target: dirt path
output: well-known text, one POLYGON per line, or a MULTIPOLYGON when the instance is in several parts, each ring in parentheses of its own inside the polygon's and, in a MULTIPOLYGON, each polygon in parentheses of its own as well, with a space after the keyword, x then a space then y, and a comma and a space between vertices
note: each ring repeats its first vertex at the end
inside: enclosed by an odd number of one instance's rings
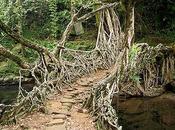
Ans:
POLYGON ((71 85, 71 87, 68 87, 63 90, 63 94, 61 95, 55 94, 57 95, 52 96, 48 102, 47 101, 48 114, 44 114, 40 112, 37 112, 30 114, 26 117, 22 119, 15 125, 6 127, 1 130, 95 130, 95 126, 93 122, 93 118, 88 114, 87 110, 83 109, 82 108, 82 103, 85 99, 87 96, 92 85, 99 81, 101 79, 108 75, 109 71, 110 70, 100 70, 100 71, 84 76, 71 85))

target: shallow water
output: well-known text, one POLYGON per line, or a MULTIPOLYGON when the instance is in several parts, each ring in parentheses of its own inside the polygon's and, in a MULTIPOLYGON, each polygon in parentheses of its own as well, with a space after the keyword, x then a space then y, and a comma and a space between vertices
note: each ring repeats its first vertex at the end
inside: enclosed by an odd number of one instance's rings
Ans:
MULTIPOLYGON (((10 85, 0 86, 0 104, 10 104, 14 101, 15 101, 18 94, 18 89, 19 85, 17 84, 12 84, 10 85)), ((34 84, 35 83, 24 83, 26 84, 22 84, 23 88, 28 91, 32 90, 32 88, 34 84)))
POLYGON ((123 130, 175 130, 175 94, 173 93, 166 93, 158 97, 150 98, 133 98, 127 99, 120 101, 118 106, 115 105, 116 109, 117 108, 119 116, 119 124, 123 126, 123 130))
POLYGON ((14 102, 17 96, 18 92, 17 90, 10 90, 12 91, 6 90, 8 91, 0 91, 0 104, 9 104, 13 102, 13 100, 14 102))

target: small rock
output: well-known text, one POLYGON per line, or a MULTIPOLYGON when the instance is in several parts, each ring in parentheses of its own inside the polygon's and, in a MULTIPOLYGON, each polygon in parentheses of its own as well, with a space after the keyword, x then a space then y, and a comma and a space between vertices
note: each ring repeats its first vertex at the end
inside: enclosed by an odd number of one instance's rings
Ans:
POLYGON ((78 112, 81 113, 87 113, 89 112, 85 109, 78 109, 78 112))
POLYGON ((76 102, 72 99, 63 98, 60 102, 63 103, 74 103, 76 102))
POLYGON ((6 82, 10 79, 7 77, 6 77, 4 78, 4 82, 6 82))
POLYGON ((70 111, 71 107, 66 106, 63 106, 60 108, 64 110, 67 111, 65 110, 70 111))
POLYGON ((30 80, 28 78, 24 78, 23 81, 26 82, 30 80))
POLYGON ((21 124, 20 127, 22 129, 28 129, 29 127, 23 124, 21 124))
POLYGON ((88 79, 89 83, 93 83, 94 79, 95 78, 90 78, 88 79))
POLYGON ((64 124, 65 121, 62 119, 57 119, 53 120, 51 122, 47 123, 47 126, 51 126, 55 125, 64 124))
POLYGON ((69 88, 69 89, 66 90, 68 91, 74 91, 74 89, 73 88, 69 88))

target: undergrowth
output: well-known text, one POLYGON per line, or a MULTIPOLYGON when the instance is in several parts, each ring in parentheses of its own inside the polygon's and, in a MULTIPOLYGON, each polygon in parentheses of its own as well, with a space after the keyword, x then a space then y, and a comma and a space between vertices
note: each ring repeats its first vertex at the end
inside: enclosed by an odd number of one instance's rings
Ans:
POLYGON ((157 32, 153 34, 149 34, 145 36, 141 39, 140 39, 136 42, 141 43, 145 42, 143 43, 148 43, 149 45, 154 46, 158 45, 159 43, 169 46, 175 45, 175 36, 174 38, 175 34, 175 31, 166 30, 162 30, 162 31, 157 32))

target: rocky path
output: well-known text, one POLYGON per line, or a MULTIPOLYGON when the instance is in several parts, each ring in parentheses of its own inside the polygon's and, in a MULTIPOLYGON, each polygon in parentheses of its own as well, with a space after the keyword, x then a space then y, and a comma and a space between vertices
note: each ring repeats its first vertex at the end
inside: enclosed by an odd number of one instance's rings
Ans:
POLYGON ((4 128, 3 130, 95 130, 93 119, 90 115, 87 110, 82 108, 82 104, 86 97, 87 97, 92 86, 94 84, 107 75, 108 75, 109 71, 105 70, 103 70, 84 76, 68 87, 63 90, 63 94, 59 95, 57 94, 51 97, 48 101, 46 107, 47 105, 48 114, 44 114, 40 112, 35 112, 20 120, 18 124, 16 125, 4 128))

